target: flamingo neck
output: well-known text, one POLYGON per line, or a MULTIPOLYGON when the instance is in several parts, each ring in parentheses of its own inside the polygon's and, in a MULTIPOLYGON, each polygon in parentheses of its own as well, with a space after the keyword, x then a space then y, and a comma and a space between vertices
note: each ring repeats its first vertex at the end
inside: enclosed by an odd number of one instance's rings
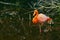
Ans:
POLYGON ((38 16, 38 14, 37 12, 35 16, 38 16))

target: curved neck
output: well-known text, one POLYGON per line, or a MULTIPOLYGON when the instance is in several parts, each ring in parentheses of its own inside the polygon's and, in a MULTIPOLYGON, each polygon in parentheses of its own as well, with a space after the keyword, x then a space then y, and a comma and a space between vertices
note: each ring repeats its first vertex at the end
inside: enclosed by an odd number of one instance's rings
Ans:
POLYGON ((38 12, 39 11, 35 12, 35 16, 38 16, 38 12))
POLYGON ((37 14, 34 16, 38 16, 38 12, 37 14))

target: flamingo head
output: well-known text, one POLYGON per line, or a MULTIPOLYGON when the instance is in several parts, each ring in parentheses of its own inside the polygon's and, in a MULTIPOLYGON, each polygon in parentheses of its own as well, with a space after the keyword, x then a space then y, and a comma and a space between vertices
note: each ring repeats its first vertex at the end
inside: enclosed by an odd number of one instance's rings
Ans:
POLYGON ((38 10, 36 10, 38 9, 34 10, 33 16, 37 15, 38 14, 38 10))

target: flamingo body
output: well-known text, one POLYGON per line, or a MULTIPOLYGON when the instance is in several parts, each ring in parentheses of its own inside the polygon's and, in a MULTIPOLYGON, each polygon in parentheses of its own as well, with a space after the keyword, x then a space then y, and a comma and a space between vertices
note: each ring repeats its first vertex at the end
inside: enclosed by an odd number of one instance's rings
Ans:
POLYGON ((37 18, 39 22, 39 23, 43 23, 51 19, 47 16, 41 13, 42 14, 38 14, 37 18))
POLYGON ((38 12, 39 11, 35 10, 33 15, 35 15, 32 21, 34 24, 39 23, 37 22, 42 23, 43 23, 47 21, 50 21, 52 19, 50 17, 46 16, 47 15, 40 13, 39 15, 38 12))

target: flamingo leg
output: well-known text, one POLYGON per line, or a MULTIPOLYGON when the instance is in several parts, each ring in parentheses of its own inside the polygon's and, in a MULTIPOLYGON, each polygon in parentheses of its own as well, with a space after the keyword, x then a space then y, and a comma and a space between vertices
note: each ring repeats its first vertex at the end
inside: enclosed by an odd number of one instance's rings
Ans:
POLYGON ((41 34, 41 25, 39 25, 40 32, 41 34))
POLYGON ((42 32, 41 27, 43 26, 43 22, 42 24, 39 24, 39 26, 40 34, 42 32))
POLYGON ((52 28, 50 23, 49 30, 52 31, 52 28))
POLYGON ((48 21, 49 25, 49 30, 52 31, 52 26, 50 25, 54 24, 53 20, 51 19, 52 20, 48 21))

